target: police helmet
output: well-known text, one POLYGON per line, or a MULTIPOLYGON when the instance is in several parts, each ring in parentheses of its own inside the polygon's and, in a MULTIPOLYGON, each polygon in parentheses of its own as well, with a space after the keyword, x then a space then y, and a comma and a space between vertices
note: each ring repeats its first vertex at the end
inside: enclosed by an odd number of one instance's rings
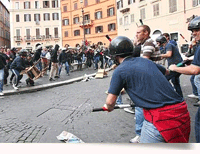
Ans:
POLYGON ((28 53, 29 52, 25 49, 21 49, 19 52, 19 55, 22 56, 26 57, 28 53))
POLYGON ((118 36, 114 38, 111 42, 109 46, 109 51, 112 56, 126 55, 131 54, 129 55, 133 54, 134 50, 133 44, 129 38, 124 36, 118 36))
POLYGON ((200 29, 200 16, 198 17, 196 17, 192 20, 191 21, 188 25, 188 30, 192 30, 191 31, 194 29, 200 29))
POLYGON ((159 42, 162 46, 162 44, 167 42, 167 40, 165 36, 162 35, 156 38, 156 42, 159 42))
POLYGON ((12 50, 10 51, 16 51, 18 50, 14 47, 10 49, 12 50))

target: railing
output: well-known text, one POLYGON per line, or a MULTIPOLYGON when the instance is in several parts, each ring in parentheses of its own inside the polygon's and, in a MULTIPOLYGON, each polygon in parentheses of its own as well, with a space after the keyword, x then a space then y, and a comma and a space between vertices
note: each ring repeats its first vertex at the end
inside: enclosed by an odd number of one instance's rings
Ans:
MULTIPOLYGON (((87 20, 84 20, 84 26, 93 25, 93 20, 89 20, 91 19, 87 20)), ((79 22, 79 25, 82 26, 83 26, 83 22, 79 22)))
POLYGON ((22 41, 22 37, 20 36, 14 36, 14 40, 17 42, 21 42, 22 41))

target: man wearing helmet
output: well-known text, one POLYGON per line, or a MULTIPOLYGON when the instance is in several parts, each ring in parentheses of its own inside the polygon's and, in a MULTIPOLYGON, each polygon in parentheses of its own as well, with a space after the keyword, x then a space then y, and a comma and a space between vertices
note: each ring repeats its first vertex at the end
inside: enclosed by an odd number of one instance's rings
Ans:
POLYGON ((14 60, 11 64, 10 67, 11 71, 14 73, 15 77, 13 83, 13 88, 16 90, 18 90, 18 86, 17 88, 19 82, 23 76, 24 75, 20 75, 20 73, 21 71, 26 69, 25 61, 24 59, 26 58, 28 51, 24 49, 21 49, 19 52, 19 54, 14 60))
MULTIPOLYGON (((167 58, 168 64, 168 66, 172 64, 177 64, 183 61, 183 60, 179 52, 177 47, 176 47, 168 41, 167 40, 165 36, 162 35, 160 36, 156 39, 156 41, 159 47, 163 47, 164 49, 165 54, 161 54, 161 57, 166 58, 167 58)), ((171 80, 177 93, 181 96, 183 97, 183 96, 180 84, 180 80, 179 78, 181 74, 176 72, 171 71, 169 75, 166 75, 167 80, 171 80)))
MULTIPOLYGON (((182 67, 178 67, 175 65, 174 64, 169 66, 169 68, 170 70, 178 72, 183 74, 190 75, 195 75, 195 77, 194 82, 196 86, 198 91, 198 95, 200 95, 200 46, 198 45, 194 55, 194 59, 190 66, 182 67)), ((200 42, 200 16, 195 18, 189 23, 188 28, 188 30, 192 31, 192 34, 196 41, 199 42, 200 42)), ((198 108, 198 110, 196 114, 195 121, 195 126, 196 142, 199 143, 200 143, 200 108, 198 108)))
POLYGON ((131 99, 136 105, 144 109, 144 115, 145 119, 143 123, 140 142, 143 143, 160 143, 164 142, 173 143, 181 142, 185 143, 189 141, 190 127, 190 118, 189 113, 187 109, 187 105, 181 96, 177 94, 174 90, 172 86, 167 80, 163 74, 166 74, 166 69, 160 65, 156 64, 150 60, 145 58, 137 57, 131 57, 134 52, 133 45, 130 39, 126 37, 118 36, 112 40, 109 47, 110 53, 120 64, 113 73, 108 92, 109 93, 106 100, 106 104, 104 105, 103 109, 109 111, 109 112, 113 110, 118 96, 121 90, 124 88, 131 99))

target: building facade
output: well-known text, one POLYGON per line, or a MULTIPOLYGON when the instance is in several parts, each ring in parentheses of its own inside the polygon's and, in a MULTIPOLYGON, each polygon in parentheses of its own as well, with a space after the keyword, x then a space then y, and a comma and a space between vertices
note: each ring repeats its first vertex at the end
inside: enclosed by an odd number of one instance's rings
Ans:
POLYGON ((116 1, 114 0, 61 0, 62 23, 62 27, 63 45, 64 47, 67 43, 68 44, 73 47, 75 47, 78 43, 79 45, 84 44, 84 39, 86 43, 91 45, 94 43, 102 42, 103 44, 107 46, 110 42, 106 39, 105 35, 109 35, 112 39, 113 38, 118 35, 117 34, 117 30, 116 9, 116 1))
POLYGON ((28 49, 29 50, 33 50, 35 49, 37 45, 41 44, 44 46, 54 45, 57 44, 61 46, 62 46, 62 40, 61 23, 61 19, 60 0, 33 0, 29 1, 25 0, 11 0, 10 11, 11 19, 11 45, 12 47, 28 49))
POLYGON ((10 48, 10 14, 8 10, 4 4, 0 1, 0 47, 3 47, 10 48))
POLYGON ((200 16, 200 0, 116 0, 117 6, 117 11, 118 31, 118 35, 124 35, 130 38, 130 39, 134 39, 136 32, 137 26, 141 25, 140 19, 142 19, 143 24, 149 25, 151 29, 151 36, 153 39, 157 38, 160 34, 164 33, 168 33, 171 35, 171 39, 175 39, 180 47, 184 44, 189 43, 191 36, 191 32, 187 30, 188 22, 192 19, 193 15, 200 16), (182 35, 185 39, 180 36, 182 35))

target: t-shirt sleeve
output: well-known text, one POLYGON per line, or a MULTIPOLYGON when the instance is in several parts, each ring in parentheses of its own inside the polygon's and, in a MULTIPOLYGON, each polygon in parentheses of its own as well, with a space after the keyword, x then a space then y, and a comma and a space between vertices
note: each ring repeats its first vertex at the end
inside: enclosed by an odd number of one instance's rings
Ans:
POLYGON ((194 65, 200 66, 200 45, 195 52, 194 59, 192 63, 194 65))
POLYGON ((116 95, 119 95, 123 87, 124 87, 123 80, 119 71, 115 70, 112 76, 109 89, 108 92, 109 93, 116 95))
POLYGON ((172 50, 172 46, 169 42, 166 47, 166 53, 168 51, 172 51, 173 49, 172 50))

